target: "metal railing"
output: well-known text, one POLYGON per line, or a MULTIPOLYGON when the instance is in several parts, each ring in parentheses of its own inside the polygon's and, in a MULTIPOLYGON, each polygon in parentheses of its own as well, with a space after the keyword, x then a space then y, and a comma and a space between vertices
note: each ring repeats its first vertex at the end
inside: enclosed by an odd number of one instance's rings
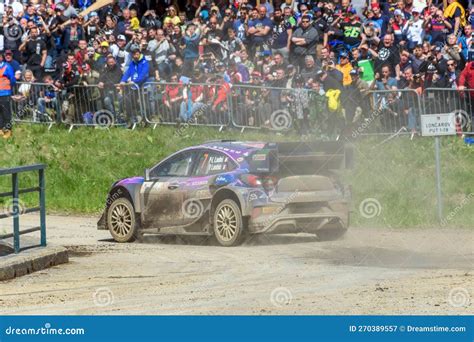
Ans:
POLYGON ((50 84, 30 83, 21 83, 17 85, 12 103, 15 120, 19 122, 45 122, 52 125, 53 121, 70 125, 70 131, 75 125, 107 127, 128 124, 133 130, 140 121, 152 125, 154 129, 159 125, 173 125, 179 123, 223 128, 229 126, 241 129, 268 129, 276 131, 295 129, 302 134, 339 135, 391 135, 417 132, 420 127, 420 115, 427 114, 454 113, 463 132, 473 132, 474 89, 463 90, 436 88, 428 88, 423 91, 408 89, 361 91, 348 88, 324 93, 313 89, 295 88, 283 88, 245 84, 229 84, 222 81, 217 83, 180 83, 148 82, 140 86, 133 84, 119 85, 106 89, 94 85, 84 86, 74 86, 58 92, 50 84))
POLYGON ((147 123, 151 124, 155 129, 159 124, 166 125, 175 124, 179 122, 191 125, 198 125, 216 127, 221 127, 229 126, 231 122, 231 114, 228 99, 230 92, 230 87, 224 83, 220 84, 216 83, 191 83, 187 84, 179 83, 146 82, 142 88, 142 97, 143 101, 142 105, 145 110, 144 116, 147 123))
POLYGON ((18 82, 13 89, 12 102, 12 112, 14 115, 14 120, 19 122, 45 124, 49 125, 49 129, 57 121, 60 110, 59 92, 55 90, 53 85, 45 83, 40 83, 18 82))
POLYGON ((12 185, 12 191, 8 192, 0 193, 0 197, 11 197, 11 201, 5 207, 4 213, 0 213, 0 219, 13 218, 13 233, 0 235, 0 239, 13 238, 14 249, 15 253, 20 253, 20 235, 31 233, 37 231, 41 231, 40 245, 44 247, 46 244, 46 218, 45 195, 45 173, 44 173, 46 166, 43 164, 32 165, 13 168, 0 169, 0 176, 11 175, 12 185), (19 188, 19 181, 18 174, 30 171, 38 171, 38 186, 22 189, 19 188), (31 228, 20 231, 20 216, 24 214, 32 213, 35 212, 40 212, 40 226, 31 228), (19 196, 21 194, 30 193, 33 192, 38 192, 39 196, 39 206, 31 208, 22 208, 19 196))

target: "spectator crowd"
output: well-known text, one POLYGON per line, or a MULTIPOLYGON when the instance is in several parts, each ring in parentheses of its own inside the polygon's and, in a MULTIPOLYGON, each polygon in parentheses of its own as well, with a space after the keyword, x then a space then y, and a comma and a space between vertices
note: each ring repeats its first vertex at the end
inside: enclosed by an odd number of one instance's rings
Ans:
POLYGON ((448 0, 444 3, 433 0, 370 0, 358 7, 349 0, 253 0, 118 1, 83 16, 79 14, 94 2, 90 0, 6 1, 0 8, 2 19, 0 33, 0 59, 11 66, 20 85, 12 99, 20 102, 31 87, 23 84, 44 84, 34 103, 40 116, 46 114, 46 107, 56 108, 64 122, 88 121, 77 94, 74 100, 74 86, 92 87, 85 92, 86 99, 98 103, 95 109, 103 108, 115 114, 120 111, 127 115, 122 119, 131 124, 139 120, 137 108, 141 107, 152 116, 167 112, 172 120, 189 121, 210 113, 223 118, 232 107, 235 121, 244 126, 271 126, 275 110, 287 109, 301 134, 308 134, 311 128, 317 128, 321 134, 325 131, 342 131, 375 110, 383 111, 387 123, 396 118, 397 125, 416 131, 418 125, 414 94, 422 94, 426 88, 453 89, 459 98, 463 99, 468 113, 474 113, 474 81, 474 10, 460 0, 448 0), (136 102, 142 99, 135 94, 137 89, 146 90, 146 101, 139 107, 136 102), (387 91, 387 95, 374 100, 370 90, 387 91), (66 99, 59 105, 58 96, 66 99))

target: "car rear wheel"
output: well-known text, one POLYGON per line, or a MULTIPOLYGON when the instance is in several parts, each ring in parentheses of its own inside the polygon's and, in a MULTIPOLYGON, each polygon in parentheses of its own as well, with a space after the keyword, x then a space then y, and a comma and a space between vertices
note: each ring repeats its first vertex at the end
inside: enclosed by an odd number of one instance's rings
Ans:
POLYGON ((138 230, 135 212, 132 204, 127 198, 118 198, 109 206, 107 213, 107 225, 110 232, 115 241, 123 243, 124 242, 133 242, 138 236, 138 230))
POLYGON ((240 244, 244 237, 244 230, 242 214, 240 209, 236 202, 230 199, 225 199, 218 204, 215 211, 214 210, 213 223, 214 235, 219 244, 226 247, 240 244))

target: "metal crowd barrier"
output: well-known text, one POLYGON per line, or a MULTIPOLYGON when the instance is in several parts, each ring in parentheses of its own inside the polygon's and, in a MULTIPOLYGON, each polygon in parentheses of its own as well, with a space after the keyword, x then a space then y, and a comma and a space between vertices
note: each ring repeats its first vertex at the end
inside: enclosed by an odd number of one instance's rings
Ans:
POLYGON ((350 134, 354 137, 360 135, 401 134, 419 131, 420 114, 454 113, 463 132, 473 132, 474 90, 465 90, 434 88, 425 89, 422 95, 413 89, 375 90, 363 93, 344 88, 337 96, 337 110, 330 102, 327 92, 321 95, 318 91, 299 88, 282 88, 240 84, 231 86, 226 83, 174 83, 148 82, 140 86, 133 84, 120 85, 104 89, 96 85, 76 86, 59 91, 49 84, 19 82, 15 87, 12 104, 15 122, 46 123, 51 127, 54 122, 69 124, 71 129, 80 125, 106 127, 131 123, 133 128, 143 120, 155 128, 159 125, 173 125, 179 122, 184 124, 221 127, 232 126, 242 129, 267 129, 279 131, 293 129, 310 130, 316 134, 350 134))
POLYGON ((146 121, 155 128, 159 125, 173 125, 179 122, 191 125, 213 126, 222 128, 229 125, 231 121, 231 115, 227 97, 230 93, 230 88, 224 84, 212 83, 188 83, 190 84, 176 83, 146 82, 142 88, 144 113, 146 121))
POLYGON ((18 82, 13 89, 12 101, 11 101, 13 117, 14 121, 18 122, 48 124, 49 130, 59 117, 60 109, 61 105, 58 93, 53 85, 44 83, 18 82))
POLYGON ((62 104, 61 122, 70 126, 70 131, 76 126, 91 126, 104 128, 108 128, 114 126, 122 126, 131 120, 133 130, 140 119, 143 109, 142 105, 141 91, 137 84, 132 84, 118 85, 111 87, 102 88, 97 85, 78 85, 62 90, 61 95, 63 99, 62 104))
POLYGON ((413 89, 399 89, 395 90, 376 90, 368 92, 372 95, 372 108, 368 113, 364 113, 361 122, 358 126, 353 128, 352 136, 359 135, 396 134, 412 133, 419 130, 420 126, 420 116, 423 112, 422 111, 421 97, 417 91, 413 89))
POLYGON ((0 169, 0 176, 8 175, 12 175, 12 191, 10 192, 0 193, 0 197, 11 197, 11 201, 5 206, 3 213, 0 213, 0 219, 3 219, 11 217, 13 218, 13 233, 4 234, 0 235, 0 239, 13 238, 14 249, 15 253, 19 253, 20 249, 20 235, 37 231, 41 231, 40 246, 46 246, 46 217, 45 194, 45 178, 44 171, 46 167, 44 164, 37 164, 27 166, 12 168, 0 169), (27 229, 20 231, 20 224, 19 217, 24 214, 31 213, 33 212, 40 212, 40 225, 37 227, 27 229), (38 171, 38 186, 24 189, 20 189, 18 175, 25 172, 30 172, 32 171, 38 171), (20 194, 30 193, 33 192, 39 192, 39 206, 32 208, 24 208, 21 204, 19 197, 20 194))

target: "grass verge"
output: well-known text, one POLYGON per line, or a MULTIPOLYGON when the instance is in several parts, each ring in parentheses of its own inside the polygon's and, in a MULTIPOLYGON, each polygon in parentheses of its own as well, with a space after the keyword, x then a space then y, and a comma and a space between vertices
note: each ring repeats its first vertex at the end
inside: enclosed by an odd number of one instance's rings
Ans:
MULTIPOLYGON (((160 127, 155 130, 145 129, 130 131, 123 129, 104 130, 85 128, 74 129, 70 134, 65 129, 54 127, 49 132, 44 126, 18 126, 12 140, 6 141, 0 140, 0 168, 37 163, 47 163, 47 203, 49 212, 96 214, 103 208, 107 191, 115 180, 134 175, 142 175, 145 169, 171 153, 185 147, 214 139, 235 139, 276 141, 298 139, 293 135, 247 131, 242 134, 238 131, 218 132, 216 128, 188 127, 177 136, 175 127, 160 127)), ((439 225, 436 214, 436 201, 434 143, 432 138, 419 138, 412 141, 405 137, 399 137, 381 145, 382 138, 362 138, 355 143, 356 153, 356 167, 345 175, 353 190, 353 224, 367 226, 416 227, 439 225)), ((443 225, 450 226, 472 227, 474 208, 474 147, 467 146, 457 137, 442 138, 442 168, 444 215, 443 225)), ((33 185, 37 179, 24 174, 19 180, 22 187, 33 185)), ((10 191, 10 178, 0 177, 0 192, 10 191)), ((29 194, 22 197, 23 203, 28 206, 37 203, 37 198, 29 194)), ((0 210, 7 204, 6 199, 0 199, 0 210)))

